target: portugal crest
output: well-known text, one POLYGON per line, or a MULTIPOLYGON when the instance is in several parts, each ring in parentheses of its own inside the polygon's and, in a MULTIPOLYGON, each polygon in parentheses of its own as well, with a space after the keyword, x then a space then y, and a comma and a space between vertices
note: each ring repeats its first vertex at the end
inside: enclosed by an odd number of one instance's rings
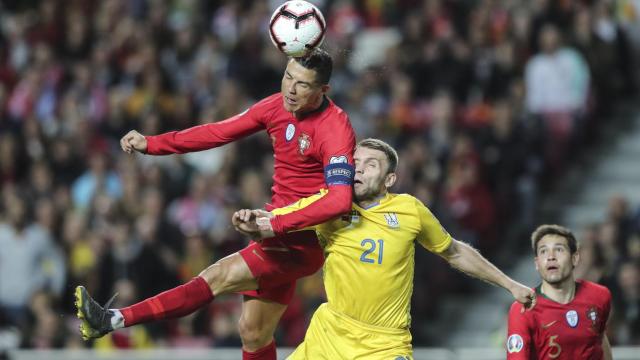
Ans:
POLYGON ((310 147, 311 143, 311 139, 307 134, 303 133, 298 137, 298 150, 300 155, 304 155, 304 152, 310 147))
POLYGON ((598 313, 596 308, 592 306, 587 310, 586 314, 587 318, 591 321, 591 327, 594 331, 595 330, 597 329, 598 321, 598 313))

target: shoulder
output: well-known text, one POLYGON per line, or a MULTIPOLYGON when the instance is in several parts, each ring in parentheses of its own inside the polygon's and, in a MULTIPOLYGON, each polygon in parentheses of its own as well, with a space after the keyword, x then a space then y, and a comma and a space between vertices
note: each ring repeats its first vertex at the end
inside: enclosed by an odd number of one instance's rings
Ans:
POLYGON ((249 108, 253 110, 272 111, 277 108, 282 107, 282 96, 279 92, 269 96, 259 101, 249 108))
POLYGON ((394 201, 405 204, 409 204, 412 206, 423 205, 422 202, 412 195, 405 193, 391 193, 390 196, 392 196, 394 201))
POLYGON ((517 320, 524 323, 524 324, 528 325, 529 321, 529 317, 533 310, 529 310, 525 311, 524 305, 518 302, 519 301, 514 301, 511 305, 509 311, 508 316, 510 320, 517 320))
POLYGON ((596 297, 603 300, 605 302, 611 302, 611 294, 610 290, 606 287, 602 285, 590 281, 582 280, 577 280, 578 283, 583 287, 584 291, 583 290, 584 296, 592 298, 592 297, 596 297))
POLYGON ((326 127, 332 128, 332 129, 336 127, 353 134, 353 129, 350 122, 348 115, 343 109, 336 105, 333 101, 329 99, 329 104, 326 110, 326 115, 322 121, 322 125, 326 127))
POLYGON ((400 194, 392 194, 396 197, 394 199, 398 204, 411 209, 417 213, 422 213, 427 212, 428 214, 432 214, 426 205, 420 200, 414 196, 406 193, 402 193, 400 194))

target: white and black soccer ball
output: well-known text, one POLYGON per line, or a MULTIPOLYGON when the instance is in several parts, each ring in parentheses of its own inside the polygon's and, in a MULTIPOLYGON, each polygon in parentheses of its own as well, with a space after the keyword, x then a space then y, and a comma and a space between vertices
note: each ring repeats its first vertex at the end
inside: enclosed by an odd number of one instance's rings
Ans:
POLYGON ((286 2, 275 10, 271 18, 269 25, 270 38, 276 47, 285 54, 292 57, 301 57, 321 44, 324 39, 326 27, 325 19, 319 9, 309 2, 301 0, 294 0, 286 2))

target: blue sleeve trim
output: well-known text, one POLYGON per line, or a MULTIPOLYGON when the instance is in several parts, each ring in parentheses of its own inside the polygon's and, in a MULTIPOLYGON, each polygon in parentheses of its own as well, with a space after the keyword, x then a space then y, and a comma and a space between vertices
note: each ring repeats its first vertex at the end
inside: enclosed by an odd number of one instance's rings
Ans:
POLYGON ((355 173, 355 170, 353 165, 346 163, 334 163, 326 166, 324 170, 325 181, 328 186, 333 185, 352 185, 355 173))

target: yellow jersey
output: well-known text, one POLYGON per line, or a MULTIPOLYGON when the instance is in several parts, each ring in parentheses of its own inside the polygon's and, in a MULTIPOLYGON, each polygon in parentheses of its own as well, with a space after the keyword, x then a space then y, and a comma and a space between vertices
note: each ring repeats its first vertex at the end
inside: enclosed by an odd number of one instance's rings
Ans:
MULTIPOLYGON (((426 206, 419 199, 407 194, 395 194, 387 193, 376 203, 366 208, 353 204, 351 213, 314 227, 325 251, 324 282, 330 309, 357 321, 380 328, 408 329, 410 325, 410 302, 413 289, 415 241, 431 252, 438 253, 447 249, 451 243, 452 238, 426 206)), ((307 206, 325 194, 323 193, 304 199, 286 208, 273 210, 275 214, 289 212, 307 206)))

